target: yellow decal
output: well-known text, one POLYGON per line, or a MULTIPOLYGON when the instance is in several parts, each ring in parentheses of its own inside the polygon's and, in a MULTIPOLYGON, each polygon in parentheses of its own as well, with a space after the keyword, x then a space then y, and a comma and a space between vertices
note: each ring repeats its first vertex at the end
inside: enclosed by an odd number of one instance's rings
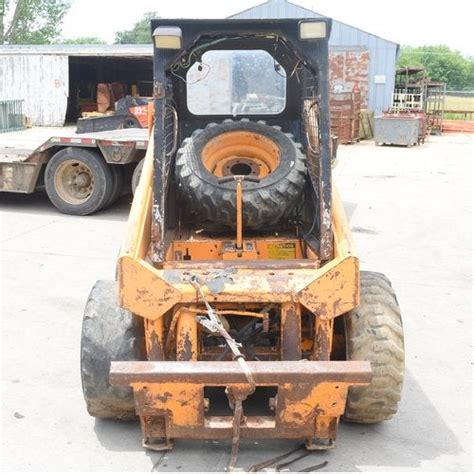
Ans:
POLYGON ((296 259, 296 243, 277 243, 273 244, 268 244, 268 259, 279 259, 283 260, 290 259, 296 259))

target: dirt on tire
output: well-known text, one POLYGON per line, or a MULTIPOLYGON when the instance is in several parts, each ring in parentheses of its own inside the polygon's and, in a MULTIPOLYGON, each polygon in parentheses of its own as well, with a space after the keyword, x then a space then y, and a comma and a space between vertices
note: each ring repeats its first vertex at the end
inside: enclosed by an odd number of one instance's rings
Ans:
POLYGON ((81 347, 81 377, 83 393, 89 415, 100 418, 130 419, 136 416, 132 389, 120 387, 111 386, 109 382, 110 361, 145 360, 143 328, 143 320, 117 305, 117 285, 115 281, 97 281, 91 291, 85 308, 82 328, 81 347))
POLYGON ((71 215, 79 215, 83 216, 92 214, 107 206, 113 197, 114 189, 114 176, 111 168, 97 151, 78 148, 68 147, 55 153, 47 163, 45 171, 45 186, 48 197, 53 204, 60 212, 71 215), (71 195, 69 201, 67 192, 58 187, 60 173, 60 169, 65 163, 69 163, 73 166, 83 165, 90 171, 93 184, 90 195, 81 200, 77 200, 71 195))
POLYGON ((404 375, 404 344, 403 329, 400 310, 395 293, 388 278, 381 273, 371 272, 361 272, 360 279, 360 306, 344 316, 347 360, 365 360, 371 362, 373 376, 371 384, 365 387, 350 387, 344 417, 346 421, 361 423, 375 423, 391 419, 397 411, 401 397, 404 375))

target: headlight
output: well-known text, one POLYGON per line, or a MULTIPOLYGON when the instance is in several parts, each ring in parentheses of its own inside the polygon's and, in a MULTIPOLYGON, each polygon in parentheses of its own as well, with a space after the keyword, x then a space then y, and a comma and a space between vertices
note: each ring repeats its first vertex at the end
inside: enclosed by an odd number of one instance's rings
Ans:
POLYGON ((153 35, 154 41, 156 48, 165 49, 182 49, 182 33, 181 28, 177 27, 169 26, 161 26, 154 29, 153 35))
POLYGON ((326 38, 327 32, 327 26, 326 22, 322 21, 308 21, 306 20, 299 23, 299 36, 301 40, 306 40, 319 39, 326 38))

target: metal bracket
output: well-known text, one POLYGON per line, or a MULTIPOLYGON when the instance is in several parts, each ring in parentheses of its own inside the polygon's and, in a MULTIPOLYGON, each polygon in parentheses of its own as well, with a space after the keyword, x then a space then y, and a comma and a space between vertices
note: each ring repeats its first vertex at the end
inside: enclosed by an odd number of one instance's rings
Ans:
POLYGON ((142 444, 145 449, 153 450, 154 451, 160 451, 171 450, 173 447, 173 442, 169 439, 165 437, 166 438, 144 438, 142 444))
POLYGON ((305 446, 307 450, 326 450, 335 448, 336 446, 335 440, 330 438, 325 439, 319 438, 310 438, 306 440, 305 446))

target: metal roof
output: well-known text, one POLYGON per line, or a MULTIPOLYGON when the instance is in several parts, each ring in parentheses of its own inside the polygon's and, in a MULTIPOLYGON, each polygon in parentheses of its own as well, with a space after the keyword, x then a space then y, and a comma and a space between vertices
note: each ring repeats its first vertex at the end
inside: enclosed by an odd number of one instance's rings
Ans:
POLYGON ((93 56, 126 57, 134 58, 141 57, 153 57, 153 52, 152 43, 148 44, 136 44, 98 45, 94 44, 90 45, 0 45, 0 55, 47 55, 70 56, 93 56))
MULTIPOLYGON (((326 16, 315 11, 293 3, 286 0, 266 0, 266 1, 229 16, 229 18, 252 18, 254 13, 258 15, 262 12, 267 18, 278 17, 296 18, 305 17, 326 17, 326 16)), ((381 40, 392 43, 398 47, 400 45, 393 41, 386 39, 362 29, 335 19, 333 20, 339 24, 372 36, 381 40)))
MULTIPOLYGON (((368 84, 369 96, 368 104, 370 109, 378 114, 390 107, 395 78, 395 69, 399 48, 398 44, 348 24, 333 19, 329 43, 329 47, 333 52, 339 51, 348 51, 356 46, 366 49, 370 54, 369 69, 369 80, 368 84)), ((317 18, 326 16, 285 0, 270 0, 235 14, 230 17, 234 19, 285 18, 317 18)))

